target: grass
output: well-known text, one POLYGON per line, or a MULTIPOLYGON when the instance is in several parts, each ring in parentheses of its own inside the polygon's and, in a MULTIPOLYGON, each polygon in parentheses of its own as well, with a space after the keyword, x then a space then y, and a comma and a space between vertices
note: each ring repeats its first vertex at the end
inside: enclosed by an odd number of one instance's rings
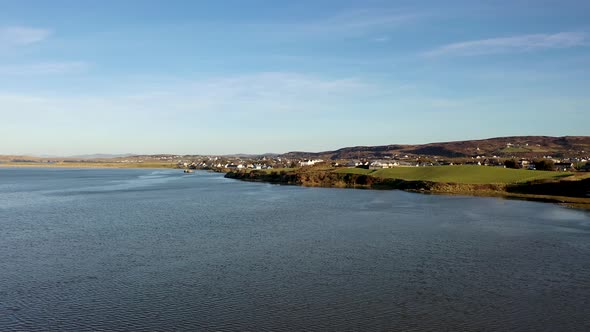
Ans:
POLYGON ((545 148, 537 147, 529 147, 530 152, 541 153, 546 153, 551 151, 545 148))
POLYGON ((590 172, 579 172, 575 174, 574 175, 574 176, 570 178, 566 179, 569 180, 580 180, 590 178, 590 172))
POLYGON ((335 172, 341 173, 364 174, 380 178, 391 178, 407 180, 426 181, 453 183, 476 184, 503 184, 522 183, 537 180, 547 180, 572 175, 572 173, 564 172, 540 171, 535 171, 520 169, 511 169, 495 167, 481 166, 435 166, 431 167, 401 167, 386 169, 372 170, 353 168, 340 169, 335 172))
POLYGON ((531 149, 520 147, 506 147, 502 149, 501 148, 500 152, 505 153, 524 153, 531 152, 531 149))

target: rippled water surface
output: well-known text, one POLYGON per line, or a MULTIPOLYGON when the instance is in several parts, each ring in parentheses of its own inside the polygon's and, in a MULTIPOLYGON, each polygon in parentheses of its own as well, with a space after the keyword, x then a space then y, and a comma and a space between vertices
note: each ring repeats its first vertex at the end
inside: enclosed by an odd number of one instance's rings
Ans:
POLYGON ((585 212, 542 203, 483 198, 420 195, 396 191, 377 191, 307 188, 242 182, 225 179, 219 174, 200 172, 187 175, 178 170, 0 169, 0 330, 58 330, 62 331, 101 330, 403 330, 407 331, 438 330, 492 331, 497 330, 556 331, 590 331, 590 216, 585 212))

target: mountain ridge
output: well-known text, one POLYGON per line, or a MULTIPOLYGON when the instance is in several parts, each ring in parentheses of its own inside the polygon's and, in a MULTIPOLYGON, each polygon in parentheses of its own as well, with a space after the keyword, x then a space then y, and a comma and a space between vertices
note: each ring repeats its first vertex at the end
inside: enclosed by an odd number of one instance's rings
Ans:
MULTIPOLYGON (((423 156, 443 158, 469 158, 479 156, 505 158, 540 158, 548 156, 557 158, 566 157, 579 157, 590 158, 590 136, 507 136, 483 139, 437 142, 422 144, 392 144, 372 146, 354 146, 319 152, 293 151, 285 153, 243 154, 226 154, 217 156, 246 158, 263 157, 278 157, 290 159, 318 159, 331 160, 392 158, 410 156, 418 157, 423 156)), ((35 162, 43 160, 114 160, 128 158, 144 158, 164 156, 171 160, 178 155, 166 154, 94 154, 64 157, 47 157, 24 155, 0 155, 0 161, 21 160, 29 160, 35 162)), ((182 156, 203 156, 198 154, 182 156)))
POLYGON ((315 152, 293 151, 280 155, 281 157, 294 158, 318 158, 335 160, 344 159, 376 158, 391 157, 402 155, 433 156, 448 158, 461 158, 479 156, 495 156, 503 158, 514 157, 538 157, 551 155, 557 157, 568 155, 575 156, 590 155, 590 136, 507 136, 473 140, 466 140, 420 144, 393 144, 374 146, 360 146, 346 147, 329 151, 315 152))

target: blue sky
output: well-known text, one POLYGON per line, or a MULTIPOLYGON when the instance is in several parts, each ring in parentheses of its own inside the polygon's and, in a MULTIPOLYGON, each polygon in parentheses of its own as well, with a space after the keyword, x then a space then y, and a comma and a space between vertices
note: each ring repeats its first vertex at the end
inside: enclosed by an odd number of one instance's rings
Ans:
POLYGON ((159 1, 0 1, 0 154, 153 153, 212 154, 282 152, 295 150, 318 151, 356 145, 376 145, 398 143, 421 143, 515 135, 590 135, 590 1, 159 1))

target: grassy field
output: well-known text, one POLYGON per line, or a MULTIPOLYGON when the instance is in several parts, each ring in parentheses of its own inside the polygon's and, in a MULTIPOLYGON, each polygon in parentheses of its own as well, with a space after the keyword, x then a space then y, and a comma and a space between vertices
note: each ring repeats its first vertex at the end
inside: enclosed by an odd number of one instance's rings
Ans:
POLYGON ((478 184, 501 184, 522 183, 536 180, 555 179, 561 177, 572 175, 572 173, 565 172, 535 171, 520 169, 510 169, 497 167, 477 166, 435 166, 431 167, 401 167, 386 169, 373 170, 354 168, 339 169, 335 171, 341 173, 364 174, 380 178, 391 178, 407 180, 427 181, 453 183, 478 184))
POLYGON ((526 148, 522 147, 506 147, 502 149, 501 148, 500 152, 505 153, 524 153, 531 152, 531 149, 526 148))

